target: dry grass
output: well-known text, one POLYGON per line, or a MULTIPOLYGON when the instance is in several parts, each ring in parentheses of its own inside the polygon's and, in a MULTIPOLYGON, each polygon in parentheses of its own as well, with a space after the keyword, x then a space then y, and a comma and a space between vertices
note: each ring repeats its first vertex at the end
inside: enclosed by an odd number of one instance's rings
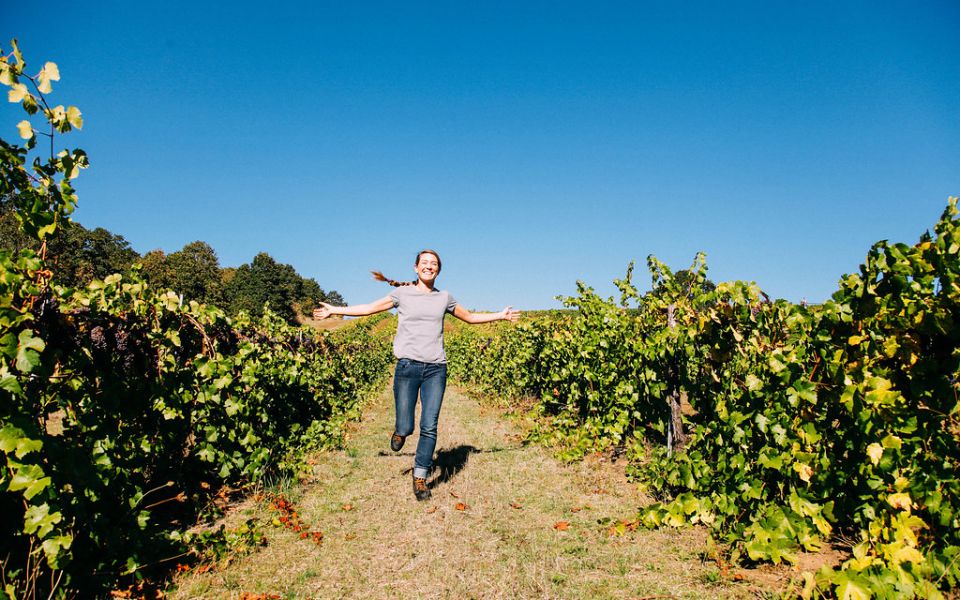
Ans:
POLYGON ((309 316, 301 315, 299 317, 300 323, 318 330, 334 330, 342 327, 355 321, 355 319, 344 319, 341 317, 329 317, 325 319, 315 319, 309 316))
MULTIPOLYGON (((317 455, 315 469, 316 483, 298 489, 295 498, 304 519, 325 534, 321 547, 284 530, 268 528, 269 546, 208 573, 182 575, 168 595, 172 598, 238 598, 242 592, 276 594, 286 598, 721 598, 754 597, 783 584, 790 573, 779 569, 772 578, 747 578, 747 582, 718 581, 716 566, 700 559, 706 535, 700 530, 629 531, 623 536, 611 536, 599 519, 629 519, 646 500, 623 477, 621 467, 594 459, 574 465, 561 465, 542 447, 520 445, 514 427, 499 414, 450 388, 441 413, 437 471, 432 481, 433 499, 419 504, 412 495, 410 476, 417 436, 410 436, 400 454, 389 451, 388 440, 393 428, 392 396, 387 390, 350 435, 347 450, 317 455), (554 528, 559 521, 569 523, 566 531, 554 528)), ((257 511, 251 502, 241 510, 257 511)))

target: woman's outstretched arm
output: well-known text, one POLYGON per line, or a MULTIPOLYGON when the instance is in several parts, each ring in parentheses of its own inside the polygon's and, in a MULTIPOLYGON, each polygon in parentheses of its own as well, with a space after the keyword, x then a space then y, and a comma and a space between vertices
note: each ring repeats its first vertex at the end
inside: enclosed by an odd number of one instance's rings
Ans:
POLYGON ((357 316, 368 316, 394 308, 393 300, 389 295, 383 298, 370 303, 351 306, 333 306, 329 304, 321 302, 319 308, 314 309, 313 314, 313 319, 322 319, 332 315, 357 316))
POLYGON ((517 321, 520 315, 520 311, 512 309, 512 306, 508 306, 498 313, 479 313, 475 314, 462 307, 463 306, 458 303, 454 310, 453 315, 465 322, 471 324, 477 324, 501 320, 507 320, 513 322, 517 321))

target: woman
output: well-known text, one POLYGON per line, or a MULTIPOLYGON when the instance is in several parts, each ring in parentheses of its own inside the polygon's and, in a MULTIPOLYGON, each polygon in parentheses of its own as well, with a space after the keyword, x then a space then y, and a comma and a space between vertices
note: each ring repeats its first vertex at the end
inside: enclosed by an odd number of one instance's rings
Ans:
POLYGON ((499 313, 487 314, 475 314, 460 306, 449 293, 435 289, 435 281, 441 270, 441 260, 434 250, 424 250, 417 254, 414 265, 418 280, 411 282, 399 282, 388 279, 378 272, 373 272, 375 278, 397 288, 383 299, 366 304, 344 307, 332 306, 323 302, 313 313, 314 318, 321 319, 330 315, 365 316, 397 308, 399 319, 394 344, 394 353, 398 360, 395 371, 394 388, 396 419, 390 445, 392 450, 399 451, 414 428, 415 405, 419 394, 421 405, 420 433, 413 470, 413 489, 417 500, 426 500, 432 495, 425 482, 433 465, 433 454, 436 444, 438 419, 445 389, 447 372, 446 357, 443 347, 443 323, 445 314, 450 313, 467 323, 476 324, 500 320, 516 321, 520 313, 509 306, 499 313))

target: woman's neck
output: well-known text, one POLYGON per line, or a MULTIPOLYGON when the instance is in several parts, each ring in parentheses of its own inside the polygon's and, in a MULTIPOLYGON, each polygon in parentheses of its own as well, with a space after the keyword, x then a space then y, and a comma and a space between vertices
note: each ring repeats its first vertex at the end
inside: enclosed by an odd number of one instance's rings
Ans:
POLYGON ((423 292, 428 293, 433 291, 434 287, 433 283, 427 283, 420 279, 419 279, 416 285, 417 289, 423 292))

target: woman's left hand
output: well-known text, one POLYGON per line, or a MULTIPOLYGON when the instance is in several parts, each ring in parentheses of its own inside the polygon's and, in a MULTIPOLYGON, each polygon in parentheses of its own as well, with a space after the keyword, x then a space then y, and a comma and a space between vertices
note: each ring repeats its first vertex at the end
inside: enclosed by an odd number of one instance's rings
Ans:
POLYGON ((501 318, 508 321, 515 322, 519 319, 520 311, 512 309, 512 306, 506 306, 501 313, 501 318))

